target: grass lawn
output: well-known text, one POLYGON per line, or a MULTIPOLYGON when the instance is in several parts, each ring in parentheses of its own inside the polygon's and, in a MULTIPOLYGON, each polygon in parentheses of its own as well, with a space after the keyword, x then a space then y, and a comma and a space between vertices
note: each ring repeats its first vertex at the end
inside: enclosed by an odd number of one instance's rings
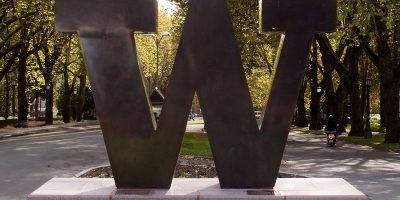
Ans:
POLYGON ((395 152, 400 153, 400 144, 395 144, 397 143, 391 144, 385 144, 384 141, 384 136, 382 135, 375 135, 370 139, 366 139, 363 137, 359 137, 351 136, 353 137, 345 136, 340 136, 339 139, 350 143, 362 145, 366 146, 370 146, 374 148, 383 150, 395 152))
MULTIPOLYGON (((381 135, 373 135, 373 139, 365 139, 363 136, 359 137, 353 137, 355 136, 350 137, 346 135, 341 135, 338 139, 349 143, 361 145, 368 146, 378 149, 394 152, 400 153, 400 144, 385 144, 384 141, 384 136, 383 134, 381 135)), ((324 130, 311 130, 310 131, 308 127, 300 127, 292 126, 291 129, 293 131, 299 131, 304 133, 320 135, 325 135, 324 130)), ((371 130, 375 132, 381 132, 381 133, 385 132, 385 129, 382 129, 379 124, 379 120, 373 119, 371 119, 371 130)), ((346 127, 351 129, 351 126, 346 127)))
MULTIPOLYGON (((211 157, 212 155, 211 150, 208 139, 207 134, 201 133, 186 133, 184 137, 181 149, 181 154, 184 155, 203 156, 207 156, 211 157)), ((338 140, 340 140, 354 144, 357 144, 366 146, 370 146, 374 148, 389 151, 400 153, 400 144, 384 144, 384 135, 374 135, 372 139, 366 139, 363 137, 350 137, 345 135, 341 135, 338 140)), ((292 126, 291 129, 293 131, 300 131, 306 133, 320 135, 325 135, 324 130, 309 130, 308 127, 303 128, 299 127, 292 126)))
POLYGON ((183 142, 181 148, 181 154, 184 155, 203 156, 207 156, 211 157, 212 155, 211 150, 208 139, 207 134, 203 133, 186 133, 184 136, 183 142))
POLYGON ((305 133, 319 135, 324 135, 325 133, 326 132, 322 129, 323 130, 310 130, 309 127, 303 127, 291 126, 291 131, 299 131, 305 133))

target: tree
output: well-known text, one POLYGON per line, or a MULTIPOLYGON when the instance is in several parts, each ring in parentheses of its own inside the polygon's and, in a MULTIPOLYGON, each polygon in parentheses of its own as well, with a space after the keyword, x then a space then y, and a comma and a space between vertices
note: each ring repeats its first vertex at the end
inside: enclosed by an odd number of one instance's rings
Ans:
POLYGON ((299 95, 297 102, 297 108, 295 116, 295 125, 301 127, 308 127, 308 121, 306 116, 305 99, 305 94, 307 86, 307 79, 305 78, 301 89, 299 95))
POLYGON ((246 74, 246 76, 250 92, 250 93, 255 110, 260 110, 260 111, 264 109, 266 99, 268 98, 269 85, 271 84, 272 80, 270 73, 267 69, 263 68, 253 68, 251 71, 246 74))
MULTIPOLYGON (((56 73, 60 75, 61 86, 57 101, 59 113, 62 115, 62 119, 64 123, 69 123, 71 120, 71 105, 76 105, 72 103, 71 98, 73 94, 78 77, 83 73, 84 69, 83 60, 79 46, 78 38, 73 35, 67 35, 64 39, 62 51, 60 57, 57 62, 56 69, 56 73)), ((79 95, 84 94, 80 92, 79 95)))
MULTIPOLYGON (((41 31, 41 27, 37 28, 38 29, 31 30, 27 27, 22 29, 21 33, 20 38, 24 43, 19 50, 17 57, 18 59, 17 70, 18 68, 18 116, 19 126, 26 126, 27 124, 28 106, 28 102, 26 94, 27 86, 26 75, 27 69, 27 63, 28 57, 32 55, 40 49, 42 40, 36 44, 31 44, 31 40, 35 34, 41 31)), ((27 24, 24 20, 21 24, 27 24)))
MULTIPOLYGON (((325 101, 323 104, 324 109, 324 113, 326 113, 326 117, 332 115, 336 120, 338 124, 337 131, 342 132, 346 132, 347 118, 347 112, 344 111, 344 103, 347 96, 346 90, 342 81, 338 80, 340 82, 335 84, 335 80, 339 79, 334 77, 334 70, 329 60, 324 56, 320 56, 324 67, 324 71, 323 73, 324 79, 321 84, 324 92, 325 92, 325 101), (338 86, 335 92, 335 85, 338 86)), ((338 47, 338 51, 335 52, 339 58, 342 53, 344 48, 338 47)))
POLYGON ((60 33, 56 33, 54 26, 54 3, 49 4, 42 4, 43 11, 38 13, 41 20, 41 25, 43 29, 42 33, 38 35, 35 39, 38 40, 43 40, 40 50, 34 53, 36 60, 37 65, 42 75, 43 76, 46 94, 46 107, 45 118, 46 124, 53 124, 53 118, 54 96, 53 92, 54 90, 54 77, 55 73, 54 70, 55 66, 58 62, 61 57, 62 49, 68 41, 68 37, 60 33))
MULTIPOLYGON (((237 40, 238 46, 241 52, 241 58, 245 70, 250 92, 255 109, 261 110, 264 106, 268 90, 268 86, 270 82, 270 78, 273 72, 273 64, 280 40, 280 34, 264 34, 259 32, 259 20, 258 11, 259 1, 257 0, 242 1, 228 0, 228 6, 231 16, 237 40)), ((173 0, 179 9, 177 11, 174 15, 173 34, 175 43, 179 42, 180 37, 188 6, 189 0, 173 0)))
POLYGON ((329 59, 329 65, 333 67, 337 72, 348 93, 350 94, 351 114, 351 123, 352 127, 349 136, 363 136, 364 134, 363 122, 361 104, 361 95, 359 85, 359 74, 358 76, 359 65, 358 64, 362 49, 360 47, 352 46, 348 47, 344 56, 344 61, 342 62, 333 49, 331 44, 328 38, 324 34, 320 34, 316 36, 316 38, 319 44, 321 54, 326 58, 326 64, 329 59))
POLYGON ((138 50, 139 57, 143 68, 143 73, 147 83, 147 89, 150 94, 157 85, 158 81, 158 87, 164 92, 167 86, 170 73, 171 73, 174 56, 175 52, 171 49, 177 47, 177 44, 173 43, 176 42, 170 38, 175 37, 174 32, 171 36, 172 22, 172 18, 168 12, 168 11, 164 9, 160 9, 158 13, 158 34, 139 34, 135 35, 135 38, 138 50), (158 62, 157 59, 157 52, 158 54, 158 62))
POLYGON ((43 45, 40 51, 36 52, 35 53, 36 60, 44 79, 46 92, 46 109, 45 118, 46 124, 53 124, 53 106, 54 102, 53 95, 54 86, 53 79, 53 70, 56 63, 61 54, 62 46, 66 43, 60 38, 56 38, 61 36, 58 36, 54 32, 54 30, 48 30, 49 35, 43 36, 47 38, 47 43, 53 43, 51 44, 43 45), (48 48, 52 46, 52 49, 48 48), (42 56, 39 55, 42 54, 42 56))
POLYGON ((372 33, 373 43, 369 39, 370 34, 361 39, 365 51, 371 60, 378 69, 381 87, 381 114, 384 119, 384 124, 386 127, 385 143, 396 143, 400 142, 400 130, 399 107, 399 101, 400 73, 400 18, 398 13, 400 12, 400 2, 389 0, 387 1, 369 0, 367 5, 371 7, 372 15, 369 21, 372 33), (375 51, 370 47, 371 43, 375 46, 375 51))
POLYGON ((318 80, 318 72, 319 68, 321 68, 318 62, 318 53, 317 46, 316 42, 313 42, 313 46, 311 54, 311 58, 308 63, 308 73, 307 73, 310 83, 311 98, 310 103, 310 124, 309 128, 312 130, 321 130, 323 127, 321 119, 321 110, 320 101, 322 94, 322 92, 318 92, 318 88, 320 84, 318 80))

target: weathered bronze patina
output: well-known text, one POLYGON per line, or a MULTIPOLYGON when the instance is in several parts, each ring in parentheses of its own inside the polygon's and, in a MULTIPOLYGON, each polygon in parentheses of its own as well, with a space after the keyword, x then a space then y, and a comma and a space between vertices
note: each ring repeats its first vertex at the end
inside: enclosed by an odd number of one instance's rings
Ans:
POLYGON ((152 114, 140 67, 138 61, 135 43, 130 34, 137 31, 147 32, 155 30, 156 16, 156 1, 150 0, 56 0, 56 26, 59 31, 70 32, 78 32, 94 94, 96 106, 115 179, 118 188, 168 188, 171 183, 194 93, 198 94, 204 117, 220 183, 222 188, 270 188, 274 186, 288 135, 290 123, 304 74, 306 60, 313 37, 316 32, 335 31, 336 9, 335 0, 263 0, 262 5, 262 27, 264 31, 277 31, 284 32, 275 66, 275 75, 266 107, 261 130, 257 126, 250 96, 231 21, 225 0, 191 0, 178 50, 159 123, 157 128, 152 114))

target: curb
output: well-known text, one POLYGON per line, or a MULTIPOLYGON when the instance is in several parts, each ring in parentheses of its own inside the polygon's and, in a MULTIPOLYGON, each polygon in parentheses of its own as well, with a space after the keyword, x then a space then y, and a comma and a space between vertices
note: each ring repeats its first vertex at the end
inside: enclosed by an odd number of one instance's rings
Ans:
POLYGON ((78 173, 73 176, 74 178, 78 178, 84 174, 94 169, 105 167, 107 167, 111 165, 109 164, 105 164, 97 166, 89 168, 88 168, 78 173))
POLYGON ((53 129, 71 127, 76 127, 86 125, 99 125, 99 122, 96 120, 89 120, 91 121, 76 122, 64 124, 56 125, 41 126, 39 127, 28 128, 20 130, 15 130, 5 131, 0 132, 0 140, 7 139, 5 138, 10 138, 14 137, 23 136, 40 133, 51 131, 53 129))
MULTIPOLYGON (((92 170, 105 167, 110 167, 110 164, 104 164, 97 166, 88 168, 78 173, 73 176, 75 178, 79 178, 84 174, 92 170)), ((296 174, 290 173, 283 171, 280 170, 279 173, 279 175, 287 178, 289 177, 292 178, 310 178, 312 177, 296 174)))

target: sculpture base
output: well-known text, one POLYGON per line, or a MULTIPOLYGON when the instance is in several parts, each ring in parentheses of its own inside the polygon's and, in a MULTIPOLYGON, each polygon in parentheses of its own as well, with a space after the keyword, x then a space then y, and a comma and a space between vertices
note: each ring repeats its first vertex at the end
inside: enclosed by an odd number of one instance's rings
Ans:
POLYGON ((220 189, 219 182, 216 178, 209 179, 205 178, 201 179, 181 178, 174 179, 170 189, 153 189, 117 190, 113 179, 97 178, 53 178, 27 197, 28 200, 75 200, 79 199, 90 200, 140 200, 144 199, 151 200, 170 200, 174 199, 185 200, 198 200, 205 199, 209 200, 228 199, 277 200, 283 199, 288 200, 350 200, 369 200, 366 196, 343 179, 337 178, 279 178, 273 190, 251 189, 220 189))

